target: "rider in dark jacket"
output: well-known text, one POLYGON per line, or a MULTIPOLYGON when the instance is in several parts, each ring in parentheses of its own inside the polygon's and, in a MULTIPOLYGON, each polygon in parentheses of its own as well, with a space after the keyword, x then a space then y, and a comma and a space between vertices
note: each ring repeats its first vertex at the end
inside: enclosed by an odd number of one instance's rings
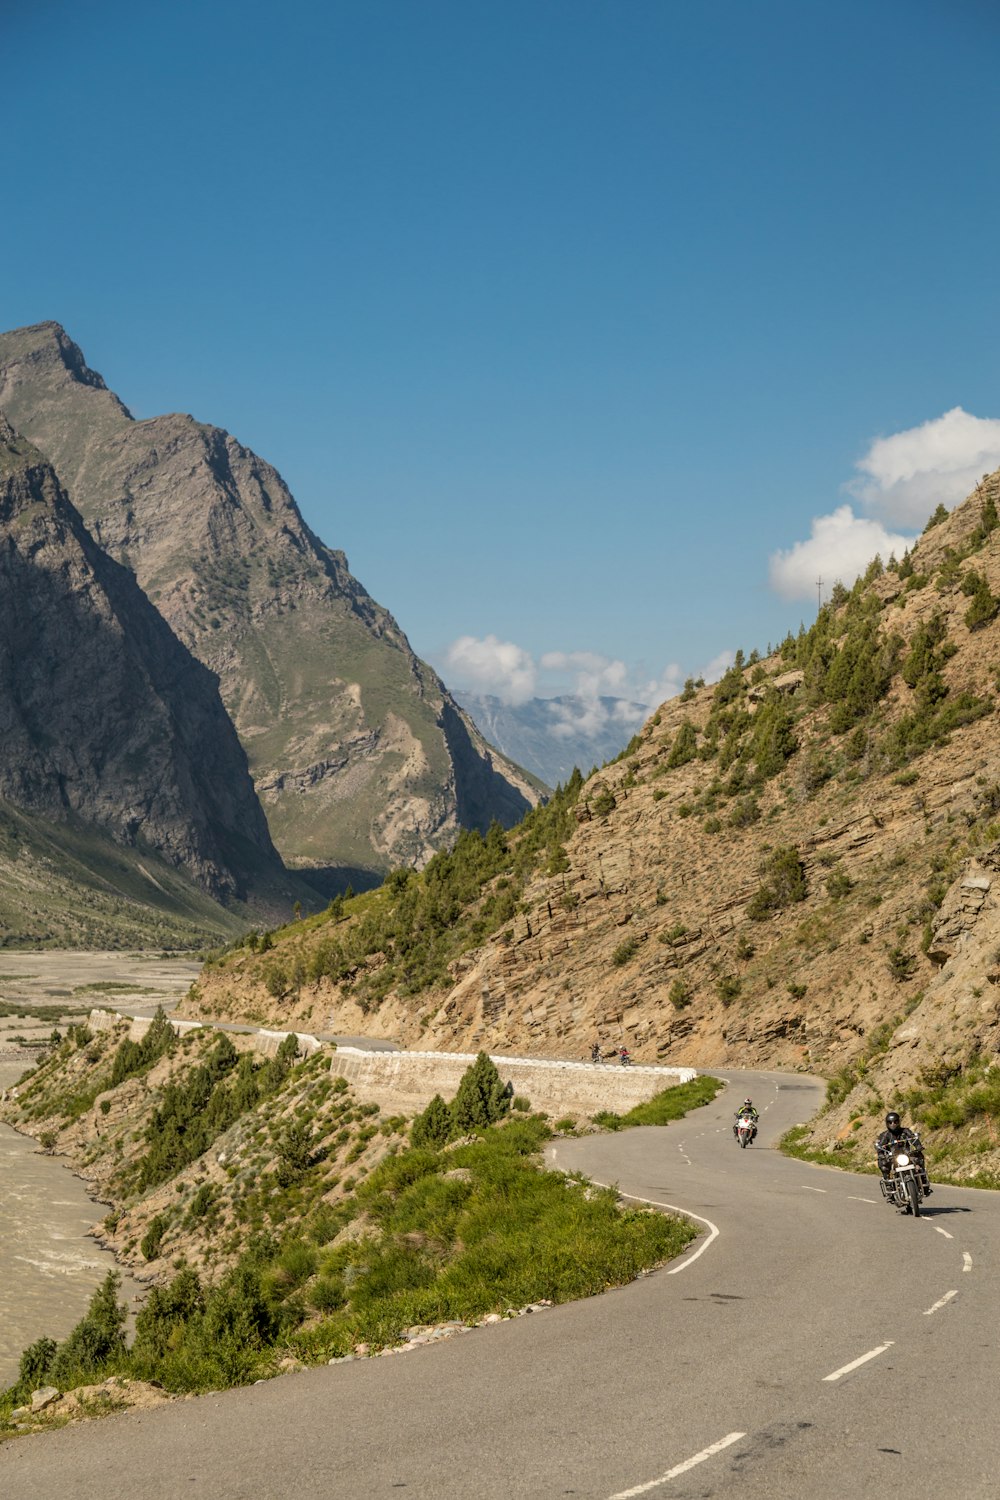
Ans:
POLYGON ((875 1144, 879 1168, 883 1178, 888 1179, 892 1171, 894 1153, 902 1149, 913 1158, 920 1171, 925 1196, 929 1195, 931 1191, 925 1165, 923 1147, 916 1132, 902 1125, 898 1112, 890 1111, 885 1118, 886 1129, 877 1137, 875 1144))
POLYGON ((733 1128, 734 1137, 738 1137, 738 1129, 740 1117, 746 1116, 751 1119, 752 1125, 751 1141, 756 1138, 759 1119, 759 1113, 753 1105, 749 1096, 737 1112, 733 1128))

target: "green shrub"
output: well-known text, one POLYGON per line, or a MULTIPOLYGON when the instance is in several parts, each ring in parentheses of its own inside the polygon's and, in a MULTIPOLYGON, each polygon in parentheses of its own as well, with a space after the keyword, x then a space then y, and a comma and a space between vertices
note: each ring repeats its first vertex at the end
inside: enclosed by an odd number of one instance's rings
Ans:
POLYGON ((687 1007, 692 1003, 693 995, 689 986, 681 978, 676 978, 669 987, 667 999, 676 1010, 681 1010, 687 1007))
POLYGON ((613 1131, 644 1125, 663 1125, 682 1118, 690 1111, 712 1101, 723 1086, 721 1081, 708 1075, 700 1075, 691 1081, 667 1088, 622 1116, 609 1112, 601 1112, 593 1117, 595 1123, 613 1131))
POLYGON ((847 896, 853 888, 854 883, 844 870, 834 869, 828 877, 825 883, 828 895, 833 900, 840 900, 847 896))
POLYGON ((716 992, 720 1001, 727 1008, 734 1000, 738 998, 742 990, 742 982, 738 976, 732 975, 721 976, 716 985, 716 992))
POLYGON ((1000 600, 993 595, 985 578, 980 575, 974 575, 977 582, 970 605, 963 618, 966 626, 972 631, 980 629, 994 621, 1000 611, 1000 600))
POLYGON ((804 867, 797 849, 789 845, 775 850, 762 862, 759 872, 763 878, 761 885, 748 903, 747 914, 752 920, 764 920, 776 912, 792 904, 803 901, 808 893, 804 867))
POLYGON ((617 967, 622 967, 632 959, 639 950, 639 942, 633 935, 626 938, 616 946, 611 955, 611 962, 617 967))
POLYGON ((117 1301, 122 1277, 112 1270, 92 1296, 86 1314, 56 1350, 47 1371, 50 1379, 62 1389, 98 1374, 121 1361, 126 1351, 124 1332, 127 1309, 117 1301))
POLYGON ((901 947, 897 946, 888 951, 887 958, 889 970, 893 978, 898 982, 904 982, 912 977, 915 971, 917 963, 915 956, 906 952, 901 947))
POLYGON ((415 1118, 411 1126, 410 1135, 411 1142, 414 1147, 428 1147, 436 1149, 446 1144, 451 1134, 453 1121, 451 1111, 440 1094, 435 1094, 424 1111, 415 1118))
POLYGON ((458 1134, 466 1134, 474 1130, 488 1126, 502 1119, 509 1111, 512 1089, 503 1084, 495 1064, 486 1052, 480 1052, 475 1061, 464 1073, 451 1106, 453 1129, 458 1134))
POLYGON ((667 769, 674 769, 694 760, 697 754, 697 733, 692 723, 685 719, 678 728, 667 759, 667 769))
POLYGON ((163 1215, 156 1215, 149 1223, 145 1234, 140 1242, 140 1249, 145 1259, 149 1261, 157 1257, 165 1233, 168 1226, 168 1219, 163 1215))

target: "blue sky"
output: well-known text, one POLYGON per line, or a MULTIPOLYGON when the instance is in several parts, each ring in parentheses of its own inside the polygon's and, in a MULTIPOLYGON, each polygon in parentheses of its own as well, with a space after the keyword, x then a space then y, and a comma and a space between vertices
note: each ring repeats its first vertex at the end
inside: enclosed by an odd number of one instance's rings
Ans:
POLYGON ((737 647, 763 647, 815 610, 814 576, 849 575, 867 548, 918 532, 938 495, 952 504, 981 472, 1000 464, 996 167, 1000 130, 994 85, 1000 38, 996 6, 967 0, 742 1, 452 0, 284 0, 144 0, 4 0, 6 225, 0 249, 0 322, 5 328, 55 317, 138 417, 179 409, 224 426, 281 468, 309 521, 452 683, 522 695, 571 687, 654 696, 737 647))

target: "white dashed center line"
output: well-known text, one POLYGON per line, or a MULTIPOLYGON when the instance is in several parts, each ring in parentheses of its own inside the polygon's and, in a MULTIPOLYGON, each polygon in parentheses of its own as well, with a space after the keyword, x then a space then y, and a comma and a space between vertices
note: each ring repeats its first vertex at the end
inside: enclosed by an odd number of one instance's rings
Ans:
POLYGON ((943 1307, 951 1300, 958 1295, 957 1289, 948 1292, 931 1307, 925 1311, 924 1315, 928 1317, 943 1307))
POLYGON ((747 1435, 743 1432, 733 1432, 687 1460, 675 1466, 660 1477, 611 1496, 609 1500, 630 1500, 666 1483, 691 1469, 747 1435))
POLYGON ((858 1197, 853 1195, 848 1195, 850 1201, 857 1201, 869 1204, 877 1204, 879 1200, 873 1200, 862 1197, 858 1197))
POLYGON ((952 1239, 953 1237, 948 1231, 943 1228, 939 1226, 934 1226, 936 1231, 937 1232, 947 1238, 952 1239))
POLYGON ((816 1188, 806 1185, 800 1185, 803 1190, 810 1191, 817 1193, 821 1193, 825 1194, 827 1190, 816 1188))
POLYGON ((963 1252, 963 1272, 971 1272, 972 1266, 972 1255, 968 1252, 963 1252))
POLYGON ((888 1341, 882 1345, 877 1347, 823 1378, 824 1382, 834 1382, 881 1354, 894 1345, 894 1341, 888 1341))

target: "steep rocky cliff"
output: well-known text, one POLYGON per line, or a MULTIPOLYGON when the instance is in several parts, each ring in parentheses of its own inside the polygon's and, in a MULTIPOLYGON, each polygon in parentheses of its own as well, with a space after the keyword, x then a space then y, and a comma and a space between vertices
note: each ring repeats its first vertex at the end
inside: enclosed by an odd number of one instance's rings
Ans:
POLYGON ((717 686, 689 692, 661 706, 626 755, 585 782, 558 825, 539 838, 537 814, 511 836, 509 855, 489 848, 435 874, 431 884, 384 891, 379 901, 288 929, 266 955, 239 952, 208 971, 192 1009, 276 1017, 310 1006, 333 1028, 374 1032, 426 1047, 518 1049, 580 1057, 597 1036, 607 1050, 624 1040, 639 1060, 836 1069, 879 1048, 909 1016, 921 1016, 921 1047, 898 1054, 913 1064, 1000 1039, 1000 992, 993 979, 997 960, 963 949, 939 972, 947 948, 940 921, 953 888, 971 900, 966 864, 1000 837, 1000 768, 995 701, 1000 684, 1000 475, 992 475, 956 512, 930 526, 910 557, 873 567, 851 592, 840 589, 814 625, 763 659, 742 658, 717 686), (465 934, 451 947, 445 976, 429 945, 436 921, 465 934), (959 1012, 976 1020, 966 1037, 959 1029, 959 1012))
POLYGON ((0 335, 0 407, 52 462, 99 544, 129 569, 177 635, 220 679, 222 695, 242 741, 277 845, 290 864, 377 870, 425 861, 465 824, 486 828, 493 817, 510 826, 538 797, 533 783, 487 744, 432 671, 414 655, 397 623, 350 574, 344 554, 326 547, 307 527, 279 474, 228 434, 180 414, 135 421, 58 325, 49 323, 0 335))
MULTIPOLYGON (((182 872, 214 900, 229 903, 260 899, 268 909, 290 908, 289 881, 272 844, 239 741, 222 704, 215 678, 179 643, 127 571, 99 550, 65 495, 50 464, 0 416, 0 806, 24 813, 33 825, 8 815, 3 829, 14 837, 41 821, 104 835, 122 848, 143 851, 182 872)), ((38 840, 25 834, 26 845, 37 848, 38 840)))

